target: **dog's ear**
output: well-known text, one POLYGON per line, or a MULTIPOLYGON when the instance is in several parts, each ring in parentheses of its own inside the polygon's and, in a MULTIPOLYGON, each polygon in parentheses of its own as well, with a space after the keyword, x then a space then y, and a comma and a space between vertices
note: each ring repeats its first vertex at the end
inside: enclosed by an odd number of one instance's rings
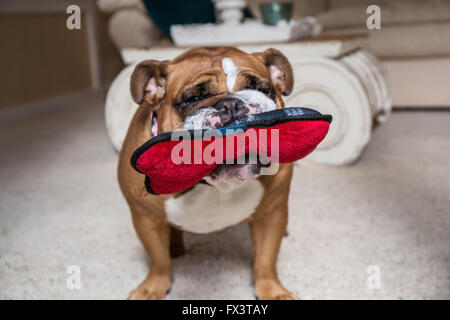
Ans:
POLYGON ((294 79, 292 68, 287 58, 278 50, 270 48, 262 52, 254 53, 254 55, 264 63, 270 74, 272 82, 279 88, 283 95, 289 95, 292 91, 293 87, 294 79))
POLYGON ((130 87, 132 97, 136 103, 141 104, 145 101, 152 106, 156 106, 163 98, 165 94, 166 76, 167 76, 166 71, 168 61, 146 60, 139 63, 135 68, 131 76, 130 87))

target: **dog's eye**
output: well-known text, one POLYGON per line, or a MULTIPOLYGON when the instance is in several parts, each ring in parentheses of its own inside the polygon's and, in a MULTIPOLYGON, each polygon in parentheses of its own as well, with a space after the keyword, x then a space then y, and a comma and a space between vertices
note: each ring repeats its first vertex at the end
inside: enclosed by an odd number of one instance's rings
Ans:
POLYGON ((265 95, 272 99, 274 99, 276 95, 274 88, 267 82, 263 81, 262 81, 255 77, 256 76, 249 75, 247 78, 246 84, 244 88, 245 89, 256 90, 261 92, 265 95))
POLYGON ((211 90, 209 83, 211 81, 207 81, 198 84, 192 87, 185 89, 182 93, 180 98, 176 104, 176 107, 183 109, 195 104, 212 96, 215 92, 211 90))
POLYGON ((193 104, 201 100, 202 100, 201 96, 192 96, 190 97, 184 101, 184 103, 189 104, 193 104))
POLYGON ((271 91, 270 88, 263 87, 259 87, 255 89, 261 92, 266 95, 269 95, 271 91))
POLYGON ((183 109, 193 105, 209 97, 208 95, 194 95, 185 99, 176 105, 180 108, 183 109))
POLYGON ((272 86, 268 85, 270 86, 257 86, 255 89, 260 92, 262 93, 268 97, 273 100, 275 100, 276 96, 276 94, 275 90, 272 86))

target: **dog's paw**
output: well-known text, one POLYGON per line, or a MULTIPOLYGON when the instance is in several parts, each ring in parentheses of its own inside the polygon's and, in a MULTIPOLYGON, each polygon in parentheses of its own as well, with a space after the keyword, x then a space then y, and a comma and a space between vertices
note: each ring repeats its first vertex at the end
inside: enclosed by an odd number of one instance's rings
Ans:
POLYGON ((278 280, 274 279, 262 279, 255 282, 255 295, 258 300, 299 300, 300 298, 287 290, 280 284, 278 280))
POLYGON ((170 277, 152 277, 148 276, 135 290, 133 290, 130 294, 128 298, 130 300, 158 300, 163 299, 170 290, 171 285, 170 277))

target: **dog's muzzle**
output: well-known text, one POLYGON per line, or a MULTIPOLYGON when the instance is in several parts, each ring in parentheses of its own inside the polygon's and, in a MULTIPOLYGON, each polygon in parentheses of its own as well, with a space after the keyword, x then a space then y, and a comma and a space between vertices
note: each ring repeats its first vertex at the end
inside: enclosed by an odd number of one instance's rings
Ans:
MULTIPOLYGON (((249 114, 256 114, 277 109, 275 102, 259 91, 253 90, 243 90, 234 93, 220 100, 213 105, 202 108, 197 110, 186 118, 183 124, 183 129, 203 129, 220 128, 230 124, 239 118, 249 114)), ((224 191, 233 189, 242 182, 251 178, 255 178, 259 176, 263 166, 259 161, 256 163, 249 163, 234 164, 225 164, 218 166, 215 171, 205 178, 208 183, 224 191)))
POLYGON ((213 105, 204 107, 199 109, 187 116, 183 123, 183 129, 192 130, 218 128, 225 126, 231 123, 235 120, 247 114, 255 114, 275 110, 277 107, 275 102, 260 92, 255 90, 242 90, 220 100, 213 105))

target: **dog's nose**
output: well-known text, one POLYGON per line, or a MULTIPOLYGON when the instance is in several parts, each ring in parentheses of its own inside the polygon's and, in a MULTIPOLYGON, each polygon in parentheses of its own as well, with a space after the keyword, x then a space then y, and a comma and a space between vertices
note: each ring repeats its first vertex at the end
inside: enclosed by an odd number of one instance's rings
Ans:
POLYGON ((218 110, 221 114, 222 122, 224 124, 231 122, 247 114, 248 110, 243 101, 237 98, 231 97, 227 97, 217 102, 213 107, 218 110))

